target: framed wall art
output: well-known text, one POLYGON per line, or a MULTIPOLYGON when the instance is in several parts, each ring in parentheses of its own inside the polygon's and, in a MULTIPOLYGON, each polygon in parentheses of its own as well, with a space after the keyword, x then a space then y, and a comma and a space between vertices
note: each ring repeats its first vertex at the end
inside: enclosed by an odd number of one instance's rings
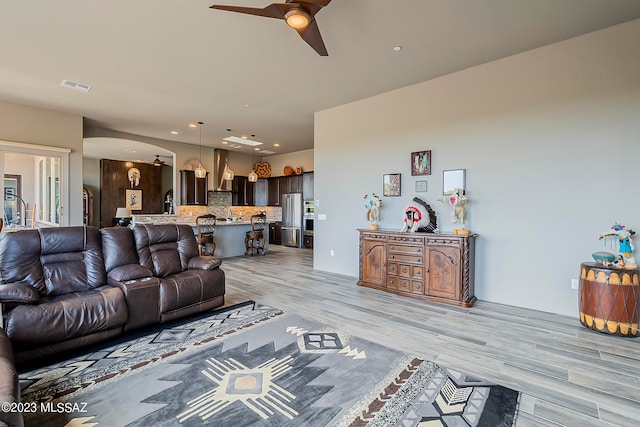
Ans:
POLYGON ((443 194, 446 195, 451 194, 457 189, 463 190, 463 195, 465 190, 466 170, 464 169, 457 169, 455 170, 443 170, 443 194))
POLYGON ((142 190, 136 190, 126 189, 126 207, 132 210, 142 210, 142 190))
POLYGON ((383 174, 383 196, 401 196, 401 173, 395 173, 393 174, 383 174))
POLYGON ((427 192, 427 181, 425 180, 420 180, 415 182, 415 192, 427 192))
POLYGON ((422 151, 416 152, 411 153, 411 176, 430 175, 431 173, 431 150, 422 151))

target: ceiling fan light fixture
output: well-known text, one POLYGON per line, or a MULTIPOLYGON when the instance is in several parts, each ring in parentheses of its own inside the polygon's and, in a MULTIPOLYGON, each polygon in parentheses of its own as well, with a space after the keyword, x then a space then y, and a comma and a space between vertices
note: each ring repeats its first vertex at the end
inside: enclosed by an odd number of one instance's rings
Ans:
POLYGON ((291 27, 295 29, 301 29, 305 28, 310 24, 311 18, 309 14, 304 9, 300 8, 293 8, 285 14, 285 20, 287 24, 291 27))

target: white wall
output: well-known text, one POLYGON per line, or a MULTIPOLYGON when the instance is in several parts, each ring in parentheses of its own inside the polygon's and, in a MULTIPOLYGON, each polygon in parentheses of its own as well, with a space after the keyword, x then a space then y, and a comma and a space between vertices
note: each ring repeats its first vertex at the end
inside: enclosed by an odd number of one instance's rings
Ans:
POLYGON ((597 235, 617 221, 640 232, 639 166, 640 140, 640 19, 631 22, 360 101, 315 113, 315 198, 321 200, 316 212, 327 214, 327 221, 316 221, 314 268, 355 276, 358 272, 358 228, 366 228, 362 197, 369 192, 382 193, 382 173, 402 173, 402 197, 384 197, 381 228, 400 229, 404 207, 418 194, 438 211, 442 231, 452 230, 448 208, 437 201, 442 191, 442 169, 467 169, 468 227, 478 234, 476 265, 476 294, 479 299, 571 315, 577 314, 577 291, 570 288, 571 278, 577 278, 581 261, 589 261, 592 252, 604 249, 597 235), (409 161, 411 151, 432 150, 432 174, 427 177, 428 193, 414 193, 414 182, 425 177, 411 177, 409 161))
POLYGON ((310 172, 314 170, 314 149, 309 149, 296 152, 278 155, 272 155, 264 158, 264 161, 269 162, 272 172, 272 176, 283 176, 285 166, 291 166, 294 170, 298 167, 301 167, 304 172, 310 172))
POLYGON ((68 225, 81 225, 83 221, 82 194, 82 153, 83 121, 82 116, 47 110, 0 101, 0 140, 52 147, 71 149, 69 157, 70 168, 67 186, 69 205, 69 212, 68 225))

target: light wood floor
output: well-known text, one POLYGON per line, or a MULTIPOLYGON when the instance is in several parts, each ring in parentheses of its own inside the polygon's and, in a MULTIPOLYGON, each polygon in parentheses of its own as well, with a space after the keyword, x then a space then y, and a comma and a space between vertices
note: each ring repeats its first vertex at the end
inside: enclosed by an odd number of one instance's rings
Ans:
POLYGON ((575 318, 480 301, 471 309, 420 301, 358 286, 355 278, 313 270, 312 251, 271 245, 266 256, 224 258, 222 267, 226 273, 226 305, 235 304, 249 299, 328 324, 351 334, 431 360, 441 365, 470 373, 523 392, 516 426, 640 426, 640 339, 620 338, 585 329, 575 318))

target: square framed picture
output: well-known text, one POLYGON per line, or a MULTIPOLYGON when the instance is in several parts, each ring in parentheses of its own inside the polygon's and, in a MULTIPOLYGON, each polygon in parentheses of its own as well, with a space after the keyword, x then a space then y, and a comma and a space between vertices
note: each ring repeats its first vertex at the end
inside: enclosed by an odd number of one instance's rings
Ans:
POLYGON ((383 196, 388 196, 392 197, 397 196, 401 196, 401 173, 396 173, 392 174, 383 174, 383 196))
POLYGON ((425 180, 420 180, 415 182, 415 192, 427 192, 427 181, 425 180))
POLYGON ((126 189, 126 207, 132 210, 142 210, 142 190, 136 190, 126 189))
POLYGON ((431 150, 424 150, 426 151, 412 152, 411 155, 411 176, 430 175, 431 173, 431 150))

